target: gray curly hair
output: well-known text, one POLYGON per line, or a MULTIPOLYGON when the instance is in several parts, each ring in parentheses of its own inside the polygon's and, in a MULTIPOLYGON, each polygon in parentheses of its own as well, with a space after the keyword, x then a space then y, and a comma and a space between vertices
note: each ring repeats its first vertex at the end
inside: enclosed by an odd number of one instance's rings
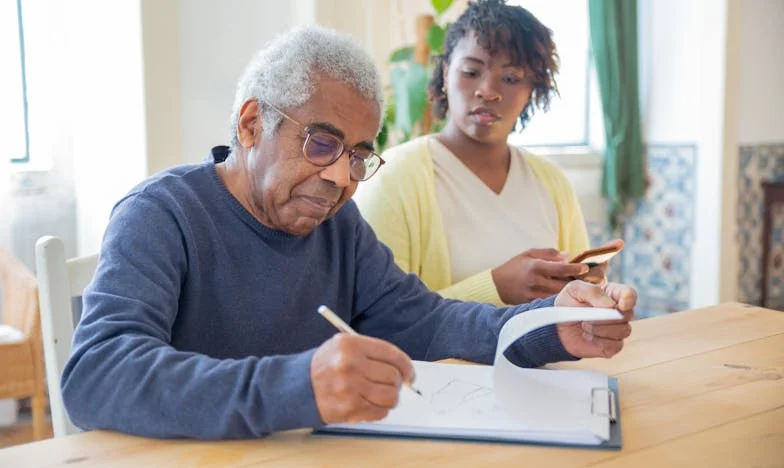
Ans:
MULTIPOLYGON (((266 107, 266 102, 279 108, 297 107, 306 103, 315 92, 317 76, 321 74, 349 83, 363 96, 377 102, 379 111, 379 123, 383 117, 383 94, 380 75, 370 55, 349 35, 315 25, 310 25, 297 28, 277 37, 274 41, 257 53, 247 66, 238 84, 230 121, 232 149, 238 147, 237 130, 240 108, 247 99, 257 98, 260 112, 266 107)), ((271 136, 283 118, 278 112, 262 112, 263 131, 265 136, 271 136)))

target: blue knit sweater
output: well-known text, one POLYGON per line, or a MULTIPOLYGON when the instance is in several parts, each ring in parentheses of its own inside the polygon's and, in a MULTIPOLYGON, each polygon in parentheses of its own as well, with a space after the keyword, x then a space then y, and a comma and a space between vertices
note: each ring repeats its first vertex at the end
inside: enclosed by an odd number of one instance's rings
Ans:
MULTIPOLYGON (((310 380, 310 363, 315 349, 337 331, 315 311, 320 304, 327 304, 362 334, 383 338, 397 345, 416 360, 435 360, 452 357, 491 364, 499 332, 506 320, 529 309, 525 306, 505 308, 446 300, 428 290, 414 275, 406 275, 394 265, 390 250, 380 244, 351 201, 309 235, 298 237, 265 227, 249 214, 222 184, 212 162, 167 170, 137 187, 115 206, 104 238, 97 274, 84 295, 84 314, 75 332, 73 351, 61 380, 64 403, 74 424, 85 429, 109 429, 144 436, 214 439, 258 437, 276 431, 322 425, 310 380)), ((569 358, 551 325, 528 335, 513 347, 514 360, 529 367, 569 358)), ((533 303, 531 307, 552 306, 553 298, 533 303)))

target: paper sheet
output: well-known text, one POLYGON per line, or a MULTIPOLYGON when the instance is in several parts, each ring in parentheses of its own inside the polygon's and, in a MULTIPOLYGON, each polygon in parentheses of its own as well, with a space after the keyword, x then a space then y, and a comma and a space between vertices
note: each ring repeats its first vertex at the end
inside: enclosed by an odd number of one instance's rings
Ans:
POLYGON ((424 394, 420 397, 406 387, 402 388, 398 405, 385 419, 372 423, 331 425, 325 428, 350 432, 362 432, 501 440, 523 440, 527 441, 595 445, 609 438, 609 420, 607 416, 607 399, 593 401, 592 387, 607 388, 608 377, 598 372, 578 370, 521 369, 508 361, 503 353, 511 344, 530 331, 549 324, 576 321, 611 320, 622 318, 614 309, 580 308, 560 308, 556 307, 528 311, 509 320, 501 330, 496 352, 495 366, 460 365, 414 361, 417 378, 415 385, 424 394))
POLYGON ((587 370, 571 371, 548 371, 540 369, 525 369, 517 367, 506 358, 504 353, 511 344, 524 335, 538 328, 552 324, 581 321, 597 321, 622 319, 621 313, 613 309, 566 307, 554 307, 534 310, 515 316, 504 325, 500 334, 494 363, 494 387, 496 397, 506 410, 520 421, 548 431, 565 431, 577 425, 605 440, 609 439, 608 400, 593 402, 593 388, 605 389, 609 383, 606 374, 587 370), (532 405, 533 400, 538 404, 532 405))

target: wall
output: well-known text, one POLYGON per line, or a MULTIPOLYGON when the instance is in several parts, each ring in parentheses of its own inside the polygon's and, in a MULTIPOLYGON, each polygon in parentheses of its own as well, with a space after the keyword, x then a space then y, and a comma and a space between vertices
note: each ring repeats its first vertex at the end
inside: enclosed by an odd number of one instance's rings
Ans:
POLYGON ((142 65, 141 11, 139 0, 127 0, 108 2, 97 0, 70 1, 66 19, 72 27, 71 59, 70 66, 78 72, 70 91, 75 98, 72 109, 72 128, 74 160, 74 183, 77 203, 78 251, 82 254, 97 252, 113 205, 147 174, 143 70, 142 65))
POLYGON ((191 162, 203 160, 212 146, 229 143, 229 132, 228 123, 236 85, 245 65, 256 51, 266 42, 293 26, 294 16, 291 3, 275 0, 234 0, 230 2, 217 2, 210 0, 177 0, 177 25, 180 46, 179 55, 183 150, 184 161, 191 162))
POLYGON ((696 145, 694 217, 693 222, 694 236, 691 253, 692 268, 690 282, 690 306, 695 307, 733 300, 756 302, 759 291, 762 204, 760 182, 784 173, 784 72, 784 55, 779 48, 784 41, 784 3, 776 0, 742 0, 677 2, 679 1, 640 1, 641 19, 641 68, 643 117, 646 139, 653 144, 676 145, 692 143, 696 145))
POLYGON ((740 27, 740 49, 738 69, 742 71, 738 85, 738 112, 733 122, 737 127, 738 144, 782 143, 784 139, 784 93, 782 87, 784 83, 784 52, 781 47, 784 42, 784 4, 781 0, 753 0, 739 3, 743 7, 739 17, 740 27))
POLYGON ((685 149, 672 154, 693 168, 687 186, 693 187, 693 200, 686 196, 687 192, 675 190, 672 194, 684 203, 693 203, 693 218, 684 219, 692 232, 691 236, 681 237, 688 243, 682 251, 691 256, 690 264, 701 268, 688 268, 684 277, 677 280, 689 284, 689 307, 695 307, 717 303, 721 292, 720 275, 723 260, 721 255, 723 202, 721 189, 724 175, 725 97, 727 26, 727 1, 694 0, 686 3, 675 0, 641 0, 640 5, 640 33, 641 107, 645 140, 649 146, 685 149), (690 163, 687 148, 694 146, 695 150, 694 161, 690 163))
POLYGON ((143 62, 147 171, 150 175, 166 168, 183 163, 183 116, 182 95, 180 91, 181 73, 178 57, 180 48, 179 29, 172 26, 177 24, 178 18, 177 2, 173 0, 154 1, 142 0, 141 5, 141 18, 143 62))
POLYGON ((678 0, 638 0, 638 14, 641 117, 646 142, 659 143, 693 143, 699 133, 699 93, 701 78, 698 68, 701 46, 698 24, 703 16, 701 0, 693 0, 686 2, 678 0))
POLYGON ((725 198, 729 211, 725 221, 724 250, 732 253, 722 273, 722 285, 726 284, 728 297, 755 304, 760 299, 761 276, 763 268, 767 268, 770 276, 769 289, 771 306, 784 307, 784 212, 780 209, 775 211, 772 253, 769 264, 763 266, 761 261, 763 200, 761 182, 784 178, 784 52, 780 51, 784 39, 784 2, 773 0, 756 0, 738 3, 735 26, 737 39, 729 45, 728 54, 736 64, 730 71, 736 83, 731 97, 738 111, 728 116, 728 127, 733 133, 734 139, 727 142, 727 172, 725 182, 725 198))

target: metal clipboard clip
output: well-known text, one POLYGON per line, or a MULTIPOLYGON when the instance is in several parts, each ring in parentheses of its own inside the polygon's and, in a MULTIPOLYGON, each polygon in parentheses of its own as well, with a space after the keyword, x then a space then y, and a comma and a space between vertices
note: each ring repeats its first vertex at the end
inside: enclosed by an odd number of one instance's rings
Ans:
POLYGON ((617 412, 615 394, 612 390, 606 387, 595 387, 591 389, 591 414, 598 416, 607 417, 611 423, 615 423, 617 420, 617 412), (595 404, 597 397, 601 398, 601 394, 602 392, 606 393, 608 412, 600 412, 596 409, 595 404))

